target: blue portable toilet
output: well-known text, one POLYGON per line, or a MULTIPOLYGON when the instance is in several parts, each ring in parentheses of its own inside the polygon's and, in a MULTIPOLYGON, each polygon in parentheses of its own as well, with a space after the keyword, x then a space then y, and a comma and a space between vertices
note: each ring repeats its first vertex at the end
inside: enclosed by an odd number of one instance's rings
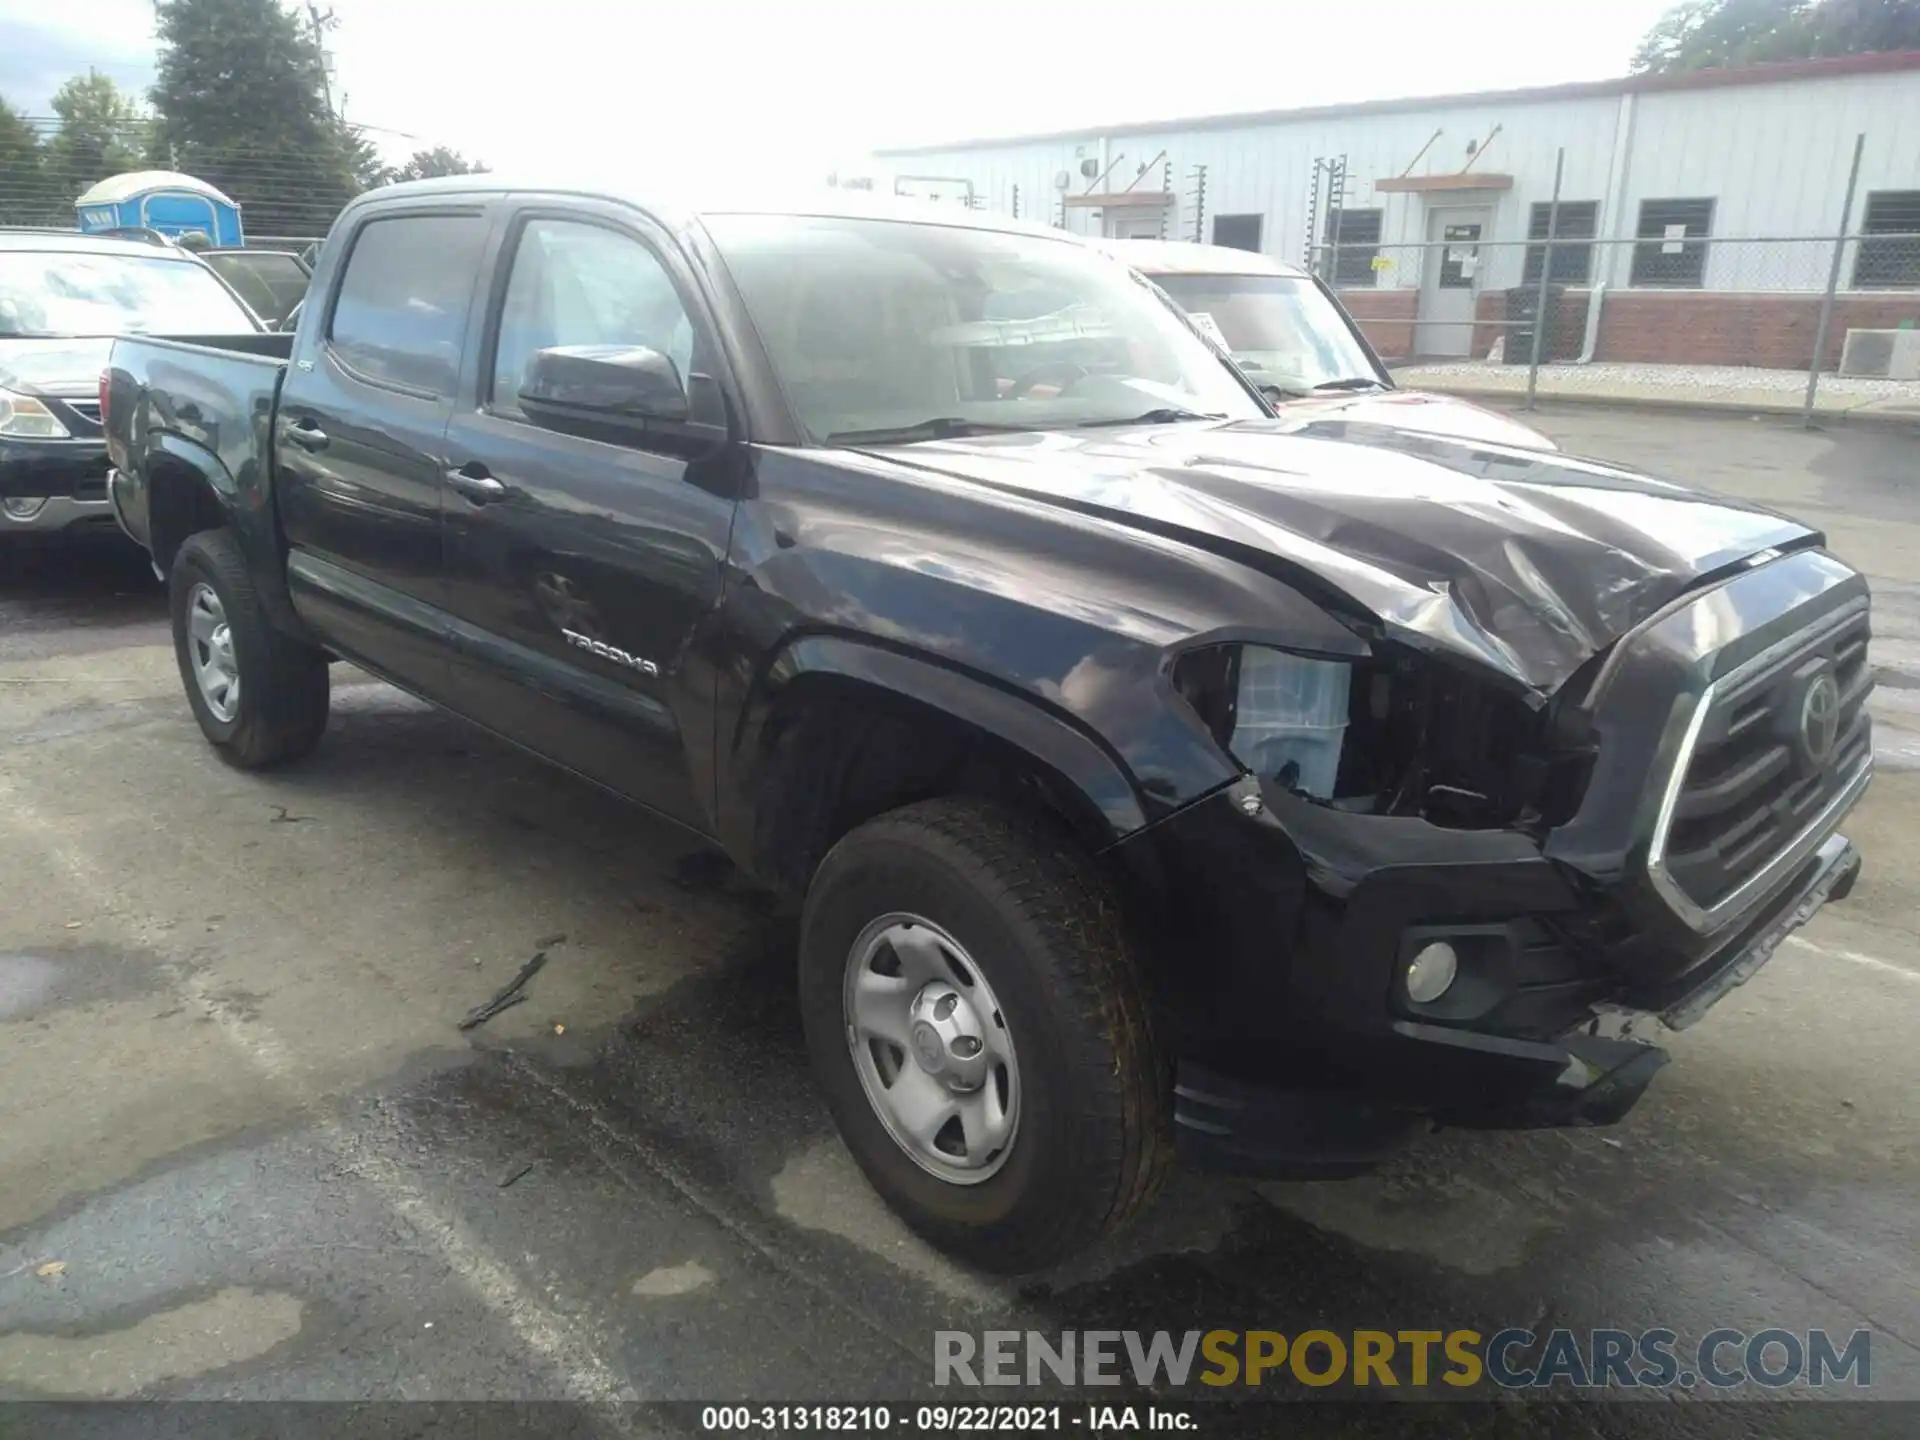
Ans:
POLYGON ((139 171, 112 176, 91 187, 76 201, 79 229, 84 233, 97 233, 120 228, 146 228, 173 237, 197 231, 206 235, 215 247, 238 247, 244 244, 240 206, 216 188, 189 175, 166 171, 139 171))

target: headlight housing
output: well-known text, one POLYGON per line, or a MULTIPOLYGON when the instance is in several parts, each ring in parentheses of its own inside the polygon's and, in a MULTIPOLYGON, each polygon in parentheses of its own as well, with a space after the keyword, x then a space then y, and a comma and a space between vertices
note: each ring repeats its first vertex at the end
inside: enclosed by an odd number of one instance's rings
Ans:
POLYGON ((1258 777, 1316 798, 1329 800, 1334 794, 1349 715, 1352 667, 1348 662, 1303 656, 1261 645, 1220 645, 1189 653, 1175 666, 1175 686, 1232 757, 1258 777))
POLYGON ((0 388, 0 437, 27 439, 70 439, 70 432, 57 416, 39 399, 0 388))

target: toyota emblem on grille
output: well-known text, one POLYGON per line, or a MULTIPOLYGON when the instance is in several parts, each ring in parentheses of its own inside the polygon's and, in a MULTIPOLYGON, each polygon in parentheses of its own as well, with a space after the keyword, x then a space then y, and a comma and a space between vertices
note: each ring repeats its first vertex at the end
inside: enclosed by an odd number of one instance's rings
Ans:
POLYGON ((1837 685, 1830 674, 1820 674, 1808 685, 1803 696, 1800 718, 1800 740, 1805 757, 1814 767, 1824 765, 1831 757, 1837 741, 1840 721, 1840 698, 1837 685))

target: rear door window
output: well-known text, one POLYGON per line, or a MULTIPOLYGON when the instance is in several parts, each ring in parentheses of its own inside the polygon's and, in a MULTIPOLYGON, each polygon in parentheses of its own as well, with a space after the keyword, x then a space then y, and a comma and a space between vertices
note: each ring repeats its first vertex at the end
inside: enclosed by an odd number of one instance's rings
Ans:
POLYGON ((442 398, 451 397, 456 386, 474 283, 487 236, 487 221, 480 215, 400 215, 368 222, 355 237, 336 299, 328 336, 332 353, 346 367, 364 380, 442 398))

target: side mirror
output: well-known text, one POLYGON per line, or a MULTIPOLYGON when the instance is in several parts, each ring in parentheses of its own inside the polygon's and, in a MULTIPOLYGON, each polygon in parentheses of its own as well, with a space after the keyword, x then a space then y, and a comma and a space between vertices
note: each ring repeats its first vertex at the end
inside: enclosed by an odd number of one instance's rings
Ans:
POLYGON ((692 412, 685 384, 671 358, 649 347, 616 345, 556 346, 535 352, 527 364, 517 398, 529 418, 544 423, 583 421, 606 423, 657 421, 686 422, 692 412))
POLYGON ((278 332, 291 333, 297 330, 299 320, 303 307, 303 302, 296 304, 275 328, 278 332))

